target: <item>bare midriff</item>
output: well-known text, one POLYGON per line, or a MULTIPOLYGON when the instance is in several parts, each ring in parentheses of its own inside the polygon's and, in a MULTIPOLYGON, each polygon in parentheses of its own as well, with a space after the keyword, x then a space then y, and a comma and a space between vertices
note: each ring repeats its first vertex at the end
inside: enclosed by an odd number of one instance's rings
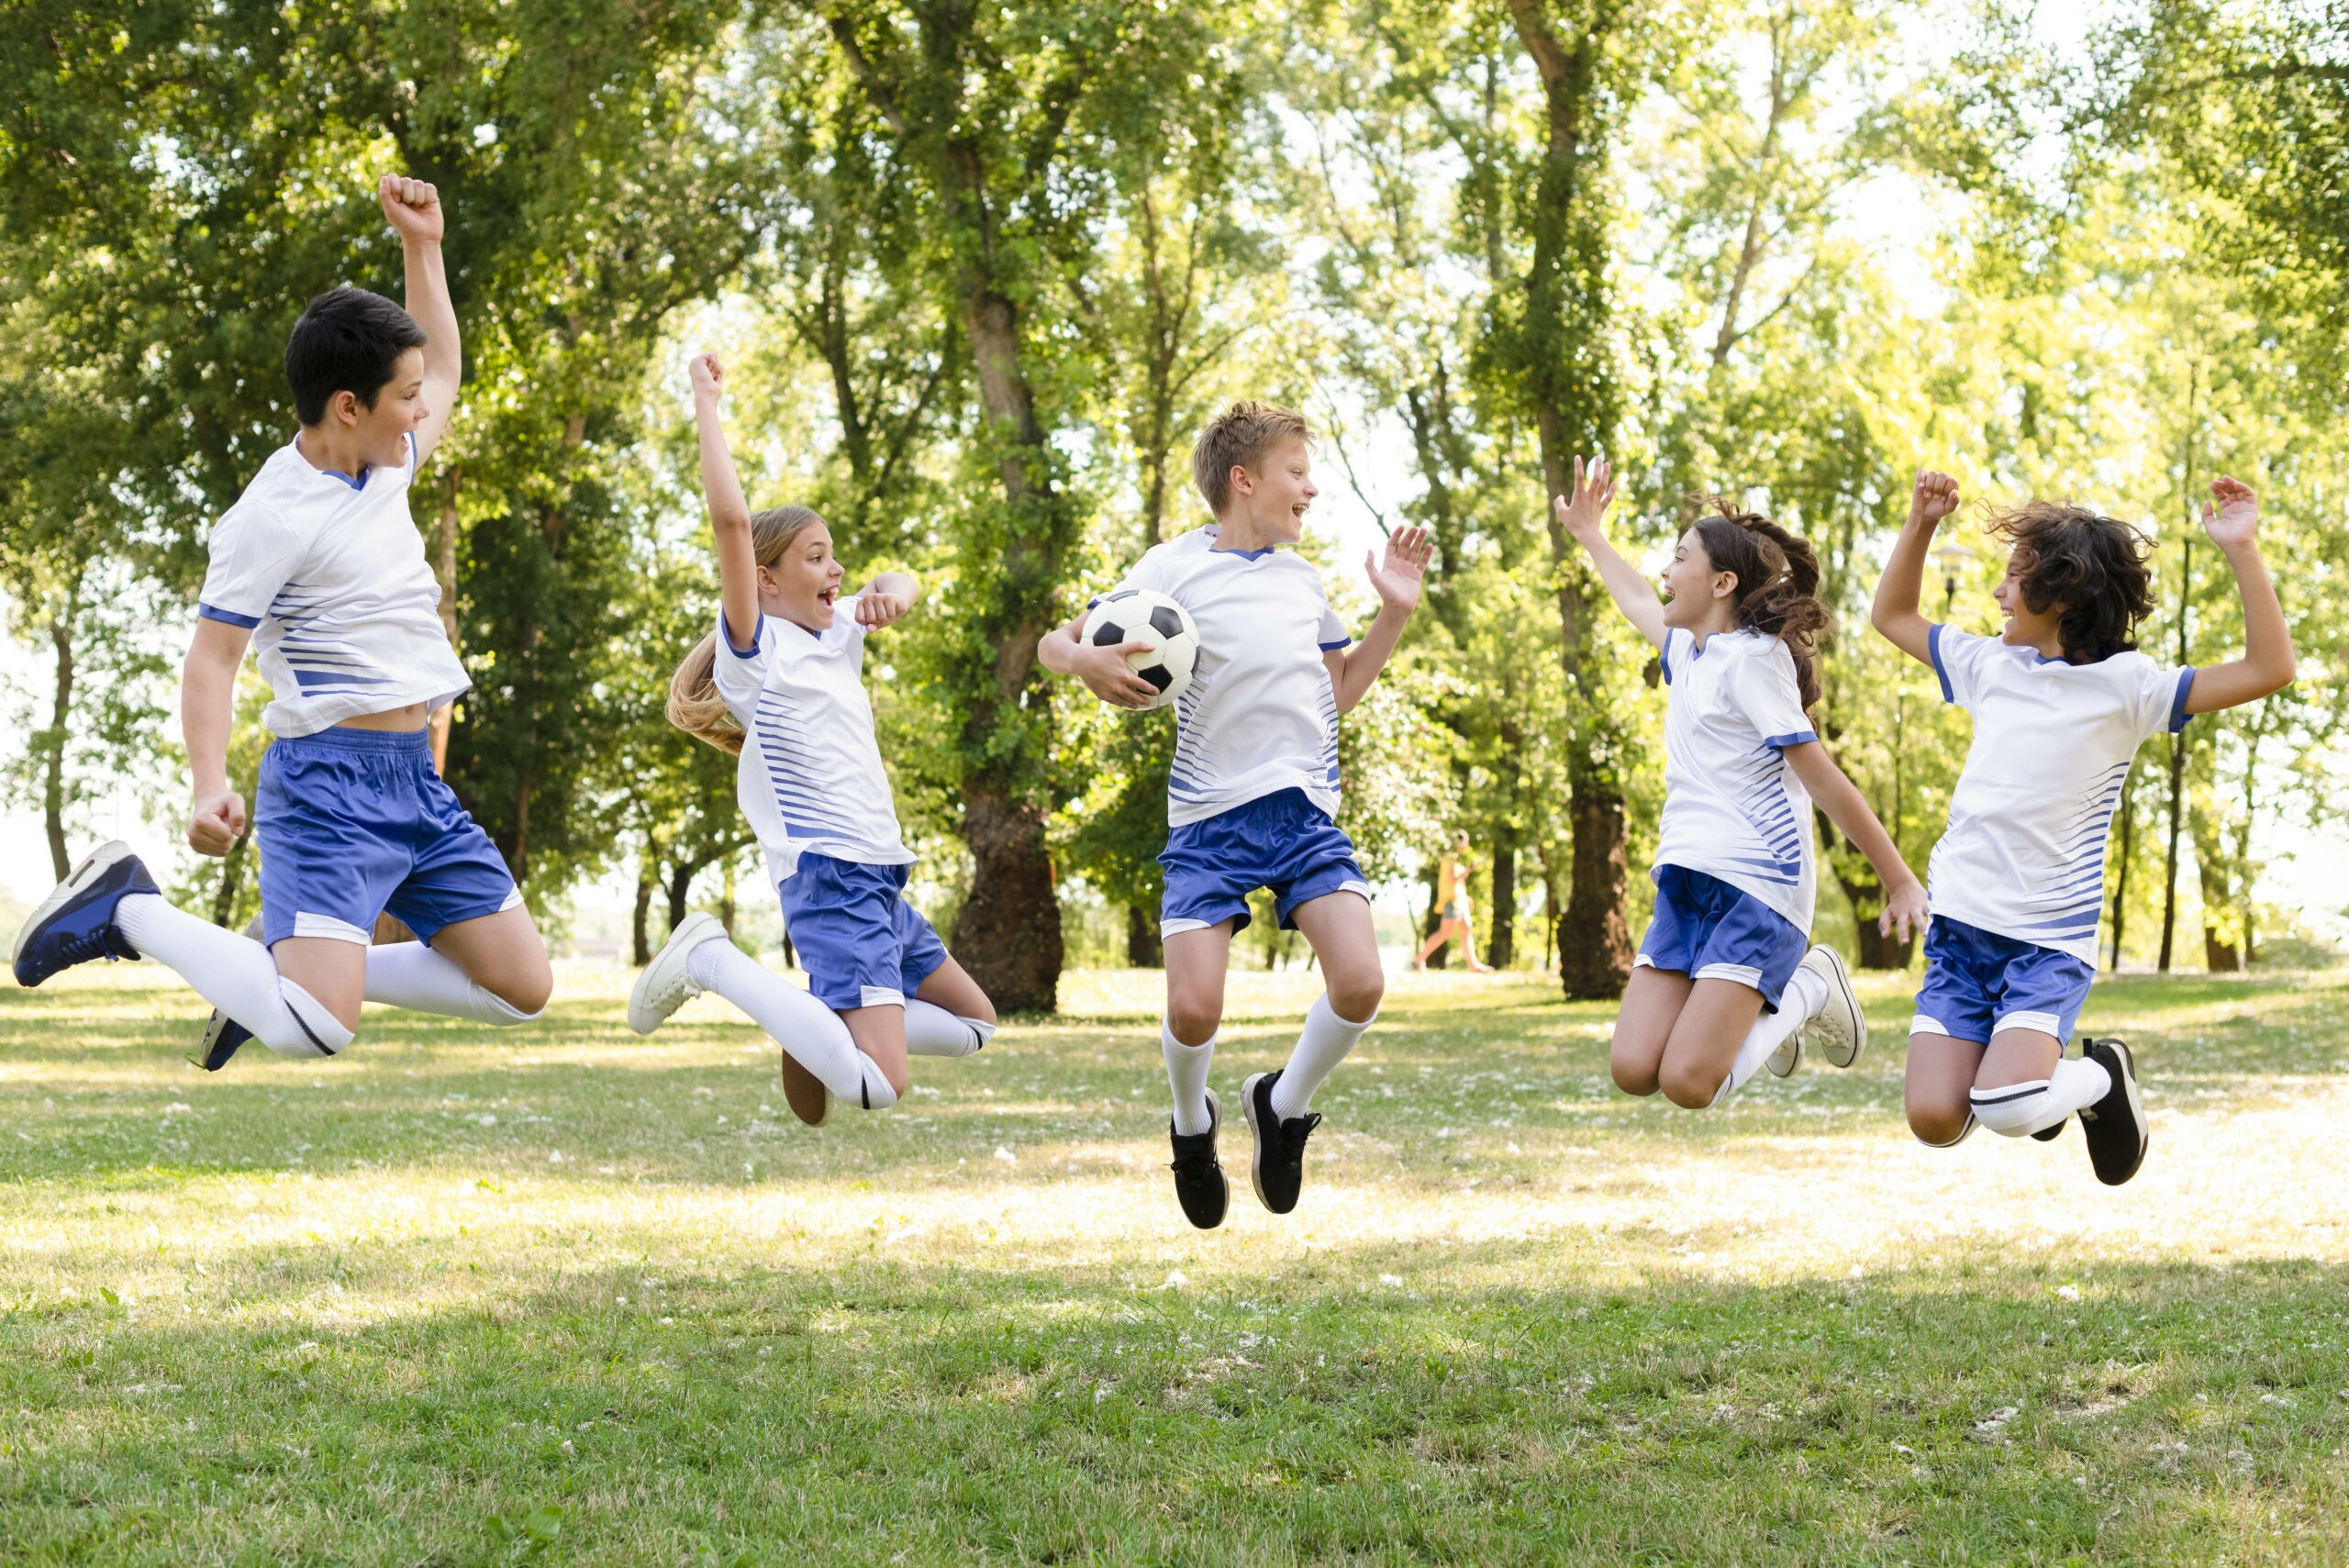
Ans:
POLYGON ((357 716, 341 720, 336 727, 367 730, 403 732, 420 730, 426 727, 429 716, 427 703, 418 702, 374 714, 357 716))

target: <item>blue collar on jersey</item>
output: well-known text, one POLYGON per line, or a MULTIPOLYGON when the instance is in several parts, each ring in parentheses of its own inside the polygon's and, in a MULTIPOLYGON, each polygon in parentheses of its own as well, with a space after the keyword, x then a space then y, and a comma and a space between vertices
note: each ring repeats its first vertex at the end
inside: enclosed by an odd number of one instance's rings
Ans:
MULTIPOLYGON (((355 491, 363 489, 368 476, 372 472, 373 465, 362 465, 360 474, 354 477, 339 470, 329 469, 318 469, 314 471, 340 481, 355 491)), ((300 450, 298 433, 293 441, 298 455, 300 450)), ((303 460, 307 466, 306 456, 303 460)))
MULTIPOLYGON (((1253 550, 1230 550, 1219 549, 1211 543, 1209 547, 1209 552, 1226 554, 1251 561, 1259 560, 1275 552, 1277 546, 1268 545, 1253 550)), ((1215 525, 1208 525, 1207 528, 1211 539, 1219 537, 1219 530, 1215 525)))

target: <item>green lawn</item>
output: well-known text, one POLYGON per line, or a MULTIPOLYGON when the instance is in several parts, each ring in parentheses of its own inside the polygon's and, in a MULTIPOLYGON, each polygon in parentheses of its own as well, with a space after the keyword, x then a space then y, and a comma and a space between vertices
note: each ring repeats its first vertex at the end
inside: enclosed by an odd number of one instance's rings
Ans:
MULTIPOLYGON (((377 1012, 346 1059, 313 1067, 252 1052, 215 1079, 184 1064, 204 1007, 132 964, 0 1001, 0 1562, 2344 1562, 2349 1551, 2349 978, 2103 984, 2085 1022, 2138 1047, 2155 1129, 2146 1171, 2119 1192, 2094 1183, 2079 1137, 1922 1150, 1898 1119, 1904 993, 1869 985, 1876 1043, 1858 1070, 1761 1082, 1723 1112, 1695 1116, 1615 1095, 1604 1077, 1605 1007, 1562 1007, 1534 981, 1398 976, 1380 1024, 1327 1090, 1299 1212, 1276 1221, 1245 1191, 1245 1126, 1224 1145, 1240 1187, 1222 1231, 1190 1231, 1169 1191, 1152 975, 1072 975, 1063 1018, 1009 1026, 978 1059, 929 1063, 899 1109, 805 1130, 783 1108, 773 1050, 713 999, 694 1003, 654 1041, 626 1032, 617 972, 573 971, 550 1022, 507 1034, 377 1012)), ((1237 975, 1218 1087, 1285 1054, 1309 977, 1237 975)))

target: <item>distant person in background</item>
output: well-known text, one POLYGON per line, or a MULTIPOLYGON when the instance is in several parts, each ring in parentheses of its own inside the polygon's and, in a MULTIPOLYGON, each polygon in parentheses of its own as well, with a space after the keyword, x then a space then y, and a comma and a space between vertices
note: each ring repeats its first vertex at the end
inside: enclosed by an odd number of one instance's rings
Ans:
POLYGON ((1453 852, 1438 862, 1438 885, 1439 922, 1435 931, 1418 952, 1412 967, 1421 969, 1446 942, 1456 940, 1470 973, 1491 973, 1490 966, 1480 962, 1475 952, 1469 888, 1470 867, 1465 858, 1472 843, 1464 830, 1455 838, 1453 852))

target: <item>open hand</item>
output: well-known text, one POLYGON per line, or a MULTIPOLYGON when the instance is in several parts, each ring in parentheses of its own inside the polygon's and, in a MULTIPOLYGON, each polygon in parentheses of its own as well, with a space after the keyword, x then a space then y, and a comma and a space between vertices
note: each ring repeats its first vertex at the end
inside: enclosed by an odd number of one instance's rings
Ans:
POLYGON ((718 356, 710 351, 694 354, 689 361, 689 376, 693 391, 697 398, 718 396, 722 393, 723 367, 718 356))
POLYGON ((1912 522, 1936 523, 1956 509, 1960 499, 1957 483, 1953 476, 1934 471, 1921 471, 1914 483, 1909 516, 1912 522))
POLYGON ((1397 529, 1388 537, 1384 552, 1366 552, 1366 573, 1384 607, 1399 609, 1408 614, 1418 604, 1423 585, 1425 568, 1432 550, 1432 536, 1427 528, 1412 526, 1397 529))
POLYGON ((1617 495, 1618 485, 1609 462, 1603 457, 1592 460, 1586 467, 1583 458, 1575 458, 1569 495, 1553 497, 1553 517, 1568 536, 1587 549, 1603 539, 1602 518, 1617 495))
POLYGON ((1072 669, 1097 695, 1106 702, 1128 709, 1142 709, 1157 698, 1160 691, 1139 674, 1128 660, 1134 654, 1150 651, 1155 645, 1138 639, 1112 645, 1080 644, 1072 669))
POLYGON ((222 790, 196 795, 192 803, 186 837, 191 848, 203 854, 215 857, 225 856, 246 829, 247 818, 241 796, 234 790, 222 790))
POLYGON ((1920 934, 1925 930, 1928 914, 1926 892, 1922 884, 1912 876, 1908 882, 1891 890, 1886 906, 1879 917, 1879 932, 1887 936, 1897 935, 1903 941, 1909 940, 1912 933, 1920 934))
POLYGON ((385 217, 406 243, 439 243, 444 236, 445 217, 436 186, 428 182, 387 173, 379 181, 378 195, 385 217))
POLYGON ((2256 495, 2248 486, 2231 477, 2222 476, 2212 483, 2211 495, 2217 506, 2206 502, 2200 517, 2207 535, 2223 551, 2232 551, 2251 546, 2255 542, 2257 517, 2256 495))

